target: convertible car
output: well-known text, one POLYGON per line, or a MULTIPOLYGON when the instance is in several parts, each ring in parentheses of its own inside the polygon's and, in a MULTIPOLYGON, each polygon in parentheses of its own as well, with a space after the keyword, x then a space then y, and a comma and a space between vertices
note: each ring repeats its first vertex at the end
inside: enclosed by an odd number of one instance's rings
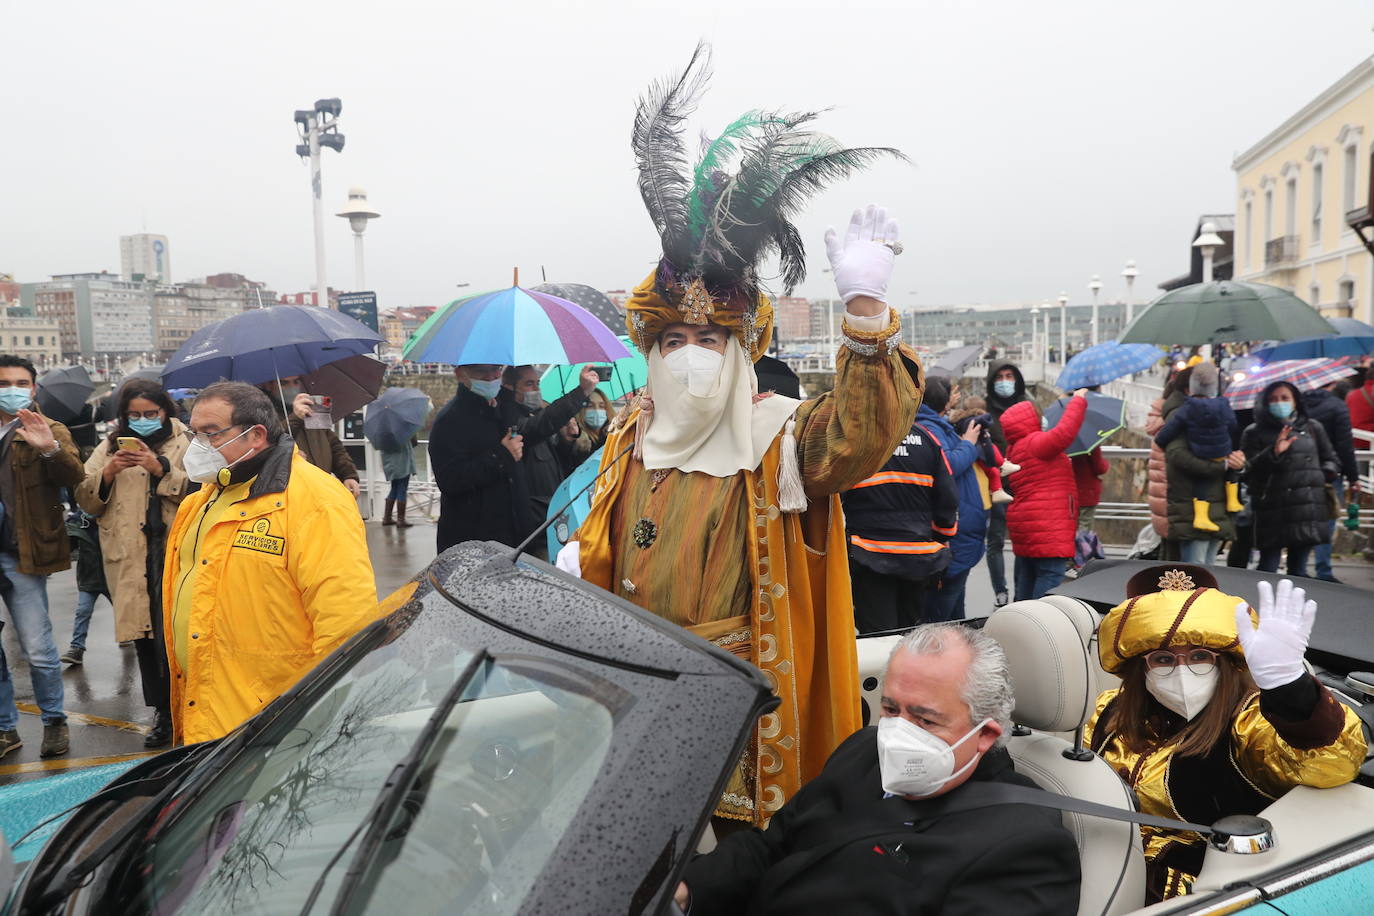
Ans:
MULTIPOLYGON (((179 748, 132 766, 76 806, 22 866, 0 855, 1 911, 12 914, 138 914, 465 913, 672 914, 672 890, 693 851, 710 842, 709 814, 758 717, 775 703, 761 675, 747 664, 587 584, 499 545, 471 543, 452 548, 384 605, 388 612, 239 729, 220 741, 179 748)), ((1143 909, 1143 865, 1131 794, 1106 764, 1077 747, 1076 734, 1108 676, 1096 666, 1095 629, 1135 565, 1099 563, 1047 600, 1010 604, 985 623, 1007 649, 1017 690, 1016 733, 1009 745, 1020 769, 1059 797, 1100 806, 1062 812, 1084 859, 1080 913, 1364 913, 1374 865, 1374 793, 1367 776, 1339 790, 1295 790, 1276 802, 1245 836, 1218 829, 1195 894, 1143 909)), ((1333 586, 1323 590, 1312 655, 1317 674, 1370 722, 1374 676, 1364 679, 1368 594, 1333 586)), ((876 716, 878 680, 895 636, 876 636, 858 640, 865 716, 876 716)), ((1236 594, 1252 595, 1259 574, 1236 571, 1221 583, 1236 594)))

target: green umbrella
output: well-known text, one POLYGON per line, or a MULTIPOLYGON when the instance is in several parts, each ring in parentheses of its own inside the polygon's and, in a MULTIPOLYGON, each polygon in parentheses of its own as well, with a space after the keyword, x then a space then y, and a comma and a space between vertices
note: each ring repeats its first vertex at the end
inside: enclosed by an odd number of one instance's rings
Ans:
POLYGON ((1286 340, 1334 335, 1338 332, 1309 305, 1286 290, 1265 284, 1225 280, 1188 286, 1165 293, 1144 310, 1118 338, 1119 343, 1147 343, 1188 346, 1230 341, 1286 340))
MULTIPOLYGON (((647 360, 634 346, 628 336, 619 336, 620 340, 630 352, 629 356, 610 363, 611 371, 609 379, 597 387, 613 401, 632 393, 647 384, 647 360)), ((580 373, 585 365, 604 366, 609 364, 592 362, 569 365, 551 365, 541 377, 540 388, 542 397, 547 401, 552 401, 578 386, 580 373)))

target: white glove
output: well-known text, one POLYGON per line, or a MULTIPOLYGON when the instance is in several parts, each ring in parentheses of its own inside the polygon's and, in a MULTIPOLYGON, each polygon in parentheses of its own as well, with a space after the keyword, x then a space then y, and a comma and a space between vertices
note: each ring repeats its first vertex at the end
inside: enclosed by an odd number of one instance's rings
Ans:
POLYGON ((580 565, 580 542, 574 540, 566 544, 558 553, 555 564, 557 568, 575 577, 581 578, 580 565))
POLYGON ((826 248, 838 292, 846 304, 855 297, 866 296, 885 302, 887 287, 893 268, 895 253, 888 245, 897 245, 899 240, 898 223, 888 220, 885 208, 870 204, 863 210, 854 210, 842 245, 834 227, 828 228, 825 235, 826 248))
POLYGON ((1235 608, 1238 637, 1254 682, 1262 689, 1273 689, 1291 683, 1305 674, 1304 657, 1317 609, 1316 601, 1305 600, 1305 590, 1294 586, 1290 579, 1284 579, 1279 583, 1276 596, 1273 586, 1267 581, 1260 581, 1259 627, 1255 629, 1250 620, 1247 603, 1241 602, 1235 608))

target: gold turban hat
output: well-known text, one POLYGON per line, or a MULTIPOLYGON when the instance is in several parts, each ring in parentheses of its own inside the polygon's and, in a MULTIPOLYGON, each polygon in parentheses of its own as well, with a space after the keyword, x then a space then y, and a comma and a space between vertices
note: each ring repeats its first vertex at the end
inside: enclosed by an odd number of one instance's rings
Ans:
POLYGON ((1237 636, 1235 609, 1244 599, 1220 591, 1212 574, 1201 567, 1179 564, 1167 564, 1146 569, 1132 577, 1127 586, 1127 600, 1113 608, 1101 622, 1098 645, 1100 661, 1106 672, 1118 673, 1129 659, 1169 646, 1196 645, 1229 655, 1240 665, 1244 665, 1244 655, 1237 636))
POLYGON ((750 302, 739 292, 720 298, 712 295, 701 278, 692 279, 685 287, 672 280, 663 280, 668 271, 656 270, 639 285, 626 305, 626 322, 629 335, 639 350, 647 355, 667 325, 678 323, 701 325, 714 324, 727 328, 738 338, 753 362, 766 352, 772 337, 774 311, 771 301, 760 293, 750 302))

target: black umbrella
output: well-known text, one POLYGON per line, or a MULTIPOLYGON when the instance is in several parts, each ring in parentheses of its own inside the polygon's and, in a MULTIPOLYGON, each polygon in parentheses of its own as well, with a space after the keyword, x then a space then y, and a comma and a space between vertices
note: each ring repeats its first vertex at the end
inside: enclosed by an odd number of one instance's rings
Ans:
POLYGON ((548 294, 574 303, 589 312, 617 335, 625 333, 626 328, 623 316, 612 300, 602 292, 588 285, 575 283, 544 283, 531 288, 535 291, 548 294))
MULTIPOLYGON (((1104 443, 1116 432, 1126 426, 1126 403, 1122 400, 1102 395, 1091 391, 1086 394, 1087 407, 1082 425, 1077 435, 1066 451, 1069 456, 1087 454, 1104 443)), ((1049 429, 1058 424, 1068 403, 1069 398, 1061 398, 1044 410, 1045 428, 1049 429)))
POLYGON ((375 400, 386 370, 386 365, 370 355, 364 354, 344 358, 322 365, 317 369, 301 377, 303 388, 310 393, 331 397, 331 418, 337 422, 375 400))
POLYGON ((367 406, 364 416, 364 436, 378 449, 384 451, 395 451, 403 447, 423 425, 432 407, 429 396, 419 389, 401 387, 385 389, 377 399, 367 406))
POLYGON ((95 387, 85 366, 75 365, 51 369, 39 376, 35 398, 40 410, 48 417, 64 424, 76 422, 95 387))
MULTIPOLYGON (((1317 602, 1318 610, 1309 645, 1311 649, 1367 664, 1374 663, 1374 615, 1370 615, 1371 597, 1370 591, 1317 579, 1292 578, 1296 585, 1305 589, 1308 597, 1317 602)), ((1063 582, 1050 593, 1079 599, 1094 606, 1103 613, 1126 600, 1125 591, 1128 580, 1142 570, 1169 564, 1154 560, 1124 560, 1109 559, 1089 561, 1076 579, 1063 582)), ((1275 584, 1283 575, 1214 565, 1207 568, 1215 577, 1221 591, 1244 599, 1253 604, 1258 602, 1258 582, 1267 580, 1275 584)))
POLYGON ((125 384, 132 380, 145 380, 154 382, 160 385, 163 366, 159 365, 145 367, 134 371, 125 376, 107 398, 101 400, 104 406, 103 415, 106 420, 115 420, 121 393, 125 384))
POLYGON ((793 398, 800 398, 800 384, 798 376, 784 361, 764 354, 754 363, 759 392, 770 391, 793 398))

